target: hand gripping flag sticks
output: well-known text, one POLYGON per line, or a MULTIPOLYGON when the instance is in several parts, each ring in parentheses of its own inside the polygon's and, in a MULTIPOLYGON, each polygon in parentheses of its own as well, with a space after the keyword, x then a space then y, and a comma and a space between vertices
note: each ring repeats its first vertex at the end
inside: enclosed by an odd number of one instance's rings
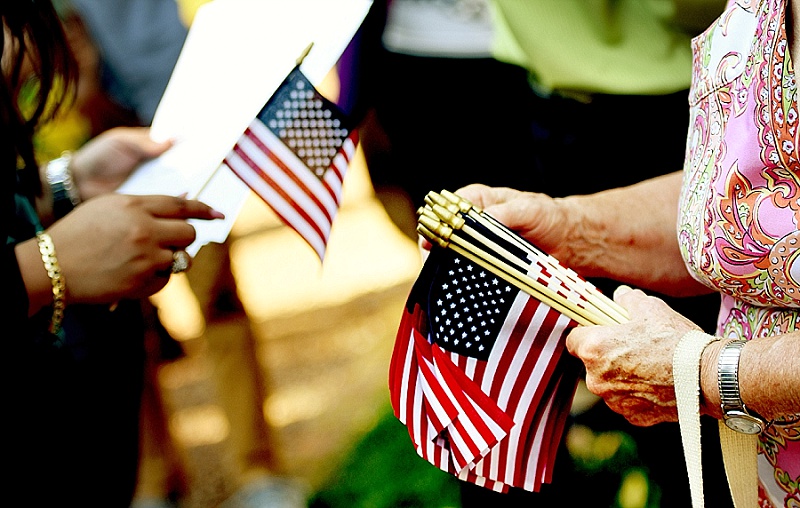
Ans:
POLYGON ((418 231, 434 245, 409 295, 398 332, 389 373, 390 394, 396 417, 405 424, 418 454, 435 466, 468 481, 502 493, 512 486, 534 491, 551 480, 555 457, 582 367, 579 361, 564 352, 564 339, 571 328, 580 324, 624 322, 626 312, 574 273, 459 197, 446 192, 429 194, 419 214, 418 231))
POLYGON ((444 189, 441 193, 430 192, 426 197, 426 205, 418 211, 418 233, 433 243, 445 248, 449 248, 507 280, 516 286, 582 324, 611 324, 627 322, 628 316, 625 310, 576 273, 560 264, 558 260, 542 251, 466 200, 444 189))

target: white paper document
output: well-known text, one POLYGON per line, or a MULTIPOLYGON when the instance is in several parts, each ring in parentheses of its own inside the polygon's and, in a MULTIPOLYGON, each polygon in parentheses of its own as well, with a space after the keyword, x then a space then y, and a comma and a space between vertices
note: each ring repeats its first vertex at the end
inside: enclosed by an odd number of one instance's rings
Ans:
POLYGON ((154 139, 175 139, 175 145, 163 155, 143 165, 117 191, 122 193, 179 195, 185 193, 191 198, 199 199, 225 214, 226 220, 191 221, 197 231, 197 239, 187 250, 193 257, 206 242, 224 242, 249 192, 247 186, 220 163, 296 63, 297 59, 309 45, 314 44, 301 66, 302 71, 316 87, 333 67, 359 28, 371 5, 371 0, 214 0, 198 8, 184 46, 153 120, 151 134, 154 139))

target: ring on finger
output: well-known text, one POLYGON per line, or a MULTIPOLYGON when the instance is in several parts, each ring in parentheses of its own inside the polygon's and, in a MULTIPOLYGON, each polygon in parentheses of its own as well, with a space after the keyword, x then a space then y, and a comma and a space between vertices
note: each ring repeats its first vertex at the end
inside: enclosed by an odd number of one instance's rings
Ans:
POLYGON ((173 274, 182 272, 186 271, 189 267, 190 261, 190 257, 186 251, 182 250, 178 250, 173 253, 173 261, 171 267, 171 271, 173 274))

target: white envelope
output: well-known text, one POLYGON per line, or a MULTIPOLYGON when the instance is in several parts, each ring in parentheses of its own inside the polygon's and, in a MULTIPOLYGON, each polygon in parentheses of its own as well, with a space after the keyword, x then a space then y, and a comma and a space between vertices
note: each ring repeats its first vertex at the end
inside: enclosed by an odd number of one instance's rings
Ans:
POLYGON ((225 220, 192 222, 197 231, 197 239, 187 250, 193 257, 206 242, 224 242, 249 192, 248 188, 221 163, 246 128, 294 66, 307 47, 314 43, 300 68, 316 87, 334 66, 360 26, 371 5, 371 0, 214 0, 198 8, 179 58, 153 120, 151 134, 156 139, 175 139, 175 145, 162 156, 143 165, 117 190, 122 193, 179 195, 185 193, 202 201, 227 215, 225 220))

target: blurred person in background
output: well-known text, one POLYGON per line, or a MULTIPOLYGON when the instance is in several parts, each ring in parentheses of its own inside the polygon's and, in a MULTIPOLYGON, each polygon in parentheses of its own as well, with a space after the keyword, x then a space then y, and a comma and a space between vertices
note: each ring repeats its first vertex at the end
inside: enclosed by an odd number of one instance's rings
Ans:
POLYGON ((535 158, 529 146, 528 115, 525 111, 530 92, 524 68, 493 59, 491 52, 493 30, 488 1, 482 0, 381 0, 374 3, 363 28, 359 49, 360 73, 357 90, 359 96, 354 107, 365 118, 360 139, 365 153, 370 176, 378 198, 390 205, 386 208, 400 228, 412 238, 416 238, 414 211, 424 204, 424 197, 430 190, 453 189, 487 177, 493 185, 527 187, 530 177, 526 169, 533 166, 535 158))
POLYGON ((184 43, 189 30, 181 18, 179 6, 175 0, 55 0, 59 10, 76 23, 77 34, 83 30, 97 53, 95 60, 97 81, 102 89, 115 104, 132 114, 134 119, 141 125, 150 125, 184 43))

